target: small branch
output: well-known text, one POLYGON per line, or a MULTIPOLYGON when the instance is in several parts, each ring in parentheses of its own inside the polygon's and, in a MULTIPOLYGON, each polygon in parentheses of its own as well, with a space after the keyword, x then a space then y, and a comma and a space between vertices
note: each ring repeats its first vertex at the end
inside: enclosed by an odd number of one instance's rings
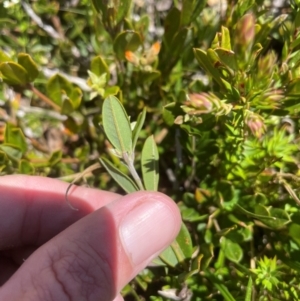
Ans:
POLYGON ((30 85, 28 86, 31 91, 39 97, 39 98, 52 107, 58 112, 62 111, 60 110, 62 109, 49 98, 37 89, 32 85, 30 85))
POLYGON ((124 152, 123 155, 123 159, 127 165, 130 172, 136 183, 141 191, 145 190, 143 186, 142 182, 134 166, 133 161, 131 158, 132 157, 129 157, 127 152, 124 152))
POLYGON ((65 199, 70 208, 76 211, 80 210, 79 209, 74 207, 71 203, 69 199, 68 198, 68 193, 73 185, 75 183, 80 179, 86 175, 91 173, 93 171, 99 168, 100 166, 100 164, 99 163, 95 163, 87 168, 82 172, 78 174, 76 174, 76 176, 73 180, 69 185, 65 193, 65 199))

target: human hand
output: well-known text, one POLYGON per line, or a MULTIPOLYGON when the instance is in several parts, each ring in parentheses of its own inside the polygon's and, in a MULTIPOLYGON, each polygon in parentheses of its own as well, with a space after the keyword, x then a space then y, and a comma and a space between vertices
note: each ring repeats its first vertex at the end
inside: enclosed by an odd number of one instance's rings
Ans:
POLYGON ((39 177, 13 175, 0 177, 0 286, 0 300, 18 301, 65 301, 112 301, 123 300, 119 293, 122 288, 154 258, 174 240, 180 229, 181 221, 178 209, 174 202, 161 193, 142 191, 123 196, 114 193, 76 186, 72 187, 68 196, 70 202, 78 211, 72 210, 65 201, 65 194, 68 184, 54 179, 39 177))

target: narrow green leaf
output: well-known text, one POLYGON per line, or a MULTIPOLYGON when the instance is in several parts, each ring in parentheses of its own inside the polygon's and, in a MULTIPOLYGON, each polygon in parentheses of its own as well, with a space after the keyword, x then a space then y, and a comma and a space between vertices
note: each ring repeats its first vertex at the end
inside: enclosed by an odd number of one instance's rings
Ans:
POLYGON ((220 291, 221 295, 223 296, 225 301, 237 301, 232 295, 229 291, 226 286, 220 283, 216 283, 216 281, 214 284, 216 288, 220 291))
POLYGON ((126 16, 130 7, 131 3, 131 0, 119 0, 119 2, 116 6, 117 15, 116 16, 117 22, 119 22, 123 20, 126 16))
POLYGON ((0 68, 1 76, 4 82, 11 85, 24 85, 29 82, 29 77, 27 71, 20 65, 16 63, 12 62, 4 62, 0 64, 0 68))
POLYGON ((245 301, 251 301, 252 299, 252 290, 253 282, 252 277, 249 277, 249 280, 247 286, 246 292, 245 301))
POLYGON ((31 82, 38 76, 39 72, 37 64, 35 63, 31 57, 31 56, 26 53, 19 53, 18 56, 18 63, 27 71, 29 80, 31 82))
POLYGON ((107 14, 108 7, 109 9, 108 3, 107 1, 97 0, 92 0, 92 2, 97 12, 100 13, 100 12, 102 13, 102 17, 105 18, 106 18, 106 17, 108 13, 107 14))
POLYGON ((228 29, 229 28, 227 28, 223 26, 222 27, 222 33, 221 44, 221 48, 225 49, 226 50, 231 51, 231 44, 230 33, 228 29))
POLYGON ((200 1, 196 1, 194 8, 193 15, 192 13, 191 19, 190 21, 192 22, 200 15, 201 11, 205 8, 207 0, 204 0, 200 1))
POLYGON ((114 147, 115 148, 122 153, 126 153, 126 152, 130 154, 132 151, 132 134, 129 119, 125 110, 123 106, 119 100, 114 96, 108 96, 104 101, 102 109, 103 121, 103 125, 106 136, 114 147))
POLYGON ((139 190, 137 186, 135 184, 127 175, 123 173, 119 170, 108 160, 104 158, 99 158, 100 162, 114 180, 128 193, 131 193, 139 190))
POLYGON ((164 39, 163 39, 166 43, 167 47, 170 47, 173 39, 178 30, 179 30, 180 26, 181 12, 175 7, 173 7, 168 13, 168 14, 165 19, 164 26, 164 39))
POLYGON ((159 157, 157 148, 153 135, 149 137, 148 137, 145 142, 143 147, 141 159, 142 170, 144 185, 147 191, 148 190, 157 191, 158 187, 159 176, 158 167, 158 163, 159 157))
POLYGON ((206 52, 201 49, 196 49, 195 47, 194 52, 195 56, 198 62, 203 69, 210 74, 217 83, 222 87, 223 87, 223 83, 221 79, 220 73, 218 69, 214 67, 210 60, 208 58, 206 52))
POLYGON ((136 144, 137 140, 139 136, 141 130, 144 124, 146 115, 146 108, 144 108, 142 112, 139 115, 135 126, 132 132, 132 148, 134 151, 136 144))
POLYGON ((181 26, 188 26, 190 22, 191 17, 193 13, 194 5, 196 1, 194 0, 183 0, 182 2, 181 19, 181 26))
POLYGON ((264 218, 262 219, 274 219, 274 218, 270 216, 264 215, 253 213, 245 209, 239 205, 237 204, 235 204, 236 207, 245 214, 258 219, 264 218))
POLYGON ((210 61, 213 66, 213 67, 218 68, 222 63, 221 64, 220 59, 214 49, 210 48, 209 48, 206 53, 207 57, 210 61))
POLYGON ((232 295, 227 288, 218 277, 210 272, 206 272, 205 275, 210 280, 220 293, 223 297, 225 301, 237 301, 232 295))

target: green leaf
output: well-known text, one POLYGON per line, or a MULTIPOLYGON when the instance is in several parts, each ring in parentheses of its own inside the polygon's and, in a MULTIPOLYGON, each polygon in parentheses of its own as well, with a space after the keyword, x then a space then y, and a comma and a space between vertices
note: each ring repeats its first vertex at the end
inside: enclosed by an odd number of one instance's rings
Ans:
POLYGON ((149 137, 148 137, 145 142, 142 151, 141 161, 143 178, 144 185, 147 191, 148 190, 157 191, 158 187, 159 176, 158 165, 159 156, 156 144, 153 135, 149 137))
POLYGON ((78 108, 80 106, 82 98, 82 92, 80 88, 76 87, 72 89, 72 91, 69 97, 70 97, 70 99, 72 106, 74 110, 78 108))
POLYGON ((109 70, 107 65, 100 55, 95 57, 91 60, 90 71, 91 69, 91 73, 92 72, 98 76, 100 76, 105 73, 108 74, 109 74, 109 70))
POLYGON ((184 224, 183 222, 179 233, 175 241, 166 249, 160 254, 159 258, 165 263, 170 266, 174 267, 178 265, 180 263, 184 263, 186 259, 190 259, 193 253, 193 247, 192 242, 189 231, 188 230, 184 224))
POLYGON ((109 86, 111 87, 107 87, 105 90, 104 95, 105 98, 111 95, 115 95, 119 93, 120 89, 120 87, 118 86, 109 86))
POLYGON ((173 125, 175 120, 178 115, 182 114, 182 110, 181 103, 177 102, 171 102, 173 103, 169 103, 163 107, 162 114, 164 121, 168 126, 172 126, 173 125))
POLYGON ((222 63, 231 69, 235 71, 238 69, 234 52, 232 51, 227 50, 222 48, 216 48, 215 51, 219 57, 222 63))
POLYGON ((19 172, 22 174, 34 174, 34 168, 32 164, 26 160, 20 160, 19 163, 19 172))
POLYGON ((56 150, 58 151, 54 151, 51 155, 51 156, 48 161, 49 165, 52 166, 56 165, 57 164, 61 161, 62 155, 62 151, 60 150, 56 150))
POLYGON ((122 31, 116 38, 113 44, 113 47, 116 54, 119 59, 125 59, 125 53, 126 51, 130 51, 135 52, 138 48, 138 47, 142 45, 141 37, 140 36, 137 32, 131 31, 122 31))
POLYGON ((188 26, 190 22, 191 17, 193 13, 194 3, 195 5, 195 0, 183 0, 182 2, 181 17, 180 21, 181 19, 180 25, 183 26, 188 26))
POLYGON ((215 275, 209 272, 206 272, 205 275, 210 280, 220 293, 223 297, 225 301, 237 301, 232 295, 227 288, 219 278, 215 275))
POLYGON ((11 62, 13 61, 6 53, 1 50, 0 51, 0 63, 7 62, 11 62))
POLYGON ((12 62, 4 62, 0 64, 0 68, 1 76, 4 82, 10 85, 24 85, 29 82, 29 77, 27 71, 20 65, 16 63, 12 62))
POLYGON ((70 100, 71 99, 65 99, 63 102, 62 108, 61 109, 61 113, 67 115, 68 115, 74 111, 72 104, 70 100))
MULTIPOLYGON (((178 264, 178 260, 171 246, 169 246, 159 255, 159 259, 165 264, 168 266, 172 267, 176 267, 178 264)), ((154 263, 156 263, 160 265, 160 262, 155 260, 154 259, 154 263)))
POLYGON ((207 1, 208 0, 203 0, 201 1, 196 1, 193 13, 191 17, 191 21, 193 21, 200 15, 201 11, 205 8, 207 1))
POLYGON ((117 11, 117 18, 116 16, 117 22, 118 22, 122 21, 126 16, 130 7, 131 3, 131 0, 119 0, 115 7, 117 11))
POLYGON ((141 130, 144 124, 146 116, 146 108, 144 108, 142 112, 139 115, 134 128, 132 132, 132 147, 133 151, 134 151, 137 141, 138 138, 141 130))
POLYGON ((296 223, 291 223, 289 226, 288 230, 290 238, 291 237, 292 237, 294 241, 298 244, 299 247, 300 245, 300 225, 296 223))
POLYGON ((27 71, 29 80, 30 82, 34 81, 39 74, 38 66, 37 65, 33 60, 30 55, 29 55, 25 53, 19 53, 18 56, 18 63, 27 71))
POLYGON ((266 209, 264 209, 263 213, 261 209, 258 209, 257 205, 256 208, 255 212, 260 212, 258 213, 253 213, 245 209, 239 205, 237 204, 235 204, 236 207, 245 214, 258 219, 274 219, 273 217, 266 215, 261 215, 264 214, 269 214, 266 212, 269 212, 264 210, 266 209), (263 214, 260 214, 261 213, 263 214))
POLYGON ((141 71, 140 74, 140 78, 141 82, 145 83, 154 81, 155 80, 161 76, 161 75, 160 71, 156 70, 152 70, 148 71, 149 70, 145 71, 141 71))
POLYGON ((268 220, 261 219, 262 222, 266 225, 274 229, 280 229, 284 227, 291 222, 291 220, 289 216, 285 210, 278 208, 270 208, 269 211, 269 213, 272 218, 273 219, 266 219, 268 220))
POLYGON ((229 28, 227 28, 223 26, 222 27, 222 31, 221 44, 221 48, 225 49, 226 50, 231 51, 231 46, 230 33, 228 29, 229 28))
POLYGON ((99 0, 92 0, 93 5, 97 12, 100 12, 104 10, 105 8, 105 4, 104 6, 103 1, 99 0))
POLYGON ((116 182, 128 193, 131 193, 139 190, 137 186, 135 184, 127 175, 123 173, 113 165, 110 161, 105 158, 99 158, 100 162, 102 165, 116 182))
POLYGON ((251 276, 250 278, 249 276, 249 280, 247 286, 246 292, 245 301, 251 301, 252 299, 253 282, 252 277, 251 276))
POLYGON ((64 77, 59 74, 56 74, 49 79, 47 83, 47 90, 50 97, 58 106, 62 107, 63 105, 64 100, 69 97, 72 93, 73 91, 73 87, 71 83, 64 77))
POLYGON ((129 119, 125 110, 123 106, 119 100, 114 96, 108 96, 104 101, 102 109, 104 131, 108 139, 113 146, 118 151, 122 153, 126 153, 131 154, 132 150, 132 134, 129 119))
POLYGON ((165 20, 164 25, 164 39, 167 45, 167 47, 171 46, 171 41, 172 43, 173 38, 179 29, 180 25, 181 13, 177 8, 173 7, 169 12, 165 20))
POLYGON ((226 257, 230 260, 237 263, 242 259, 243 255, 243 251, 241 247, 236 243, 225 237, 222 237, 220 240, 220 245, 226 257))
POLYGON ((223 83, 221 79, 220 73, 218 69, 214 67, 210 60, 208 58, 206 52, 201 49, 194 48, 194 53, 197 60, 201 67, 212 76, 215 81, 222 87, 223 87, 223 83))
POLYGON ((176 236, 176 241, 182 252, 184 256, 184 260, 188 258, 191 258, 193 253, 193 246, 191 237, 189 231, 184 223, 182 223, 180 231, 177 237, 176 236))
POLYGON ((90 87, 96 91, 102 98, 104 95, 105 91, 104 87, 106 86, 107 82, 107 73, 104 73, 100 75, 96 75, 96 74, 88 70, 89 77, 87 82, 90 87))
POLYGON ((23 153, 19 148, 13 145, 7 144, 0 144, 0 150, 1 150, 11 159, 15 161, 19 161, 22 157, 23 153))
POLYGON ((13 125, 9 123, 7 123, 5 128, 5 132, 4 141, 5 143, 15 147, 19 149, 24 153, 25 153, 27 149, 27 145, 26 140, 22 131, 21 128, 16 127, 13 125))

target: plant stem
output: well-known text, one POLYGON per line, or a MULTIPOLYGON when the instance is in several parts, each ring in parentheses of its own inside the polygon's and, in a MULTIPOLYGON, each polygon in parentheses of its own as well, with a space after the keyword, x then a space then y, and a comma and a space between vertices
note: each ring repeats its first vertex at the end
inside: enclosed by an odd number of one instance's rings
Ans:
POLYGON ((123 159, 127 165, 130 172, 136 183, 141 191, 145 190, 141 180, 135 168, 133 162, 134 164, 132 157, 128 156, 128 154, 129 153, 125 152, 123 154, 123 159))
POLYGON ((55 111, 60 112, 61 110, 62 109, 49 98, 37 89, 32 85, 29 85, 29 89, 35 94, 42 100, 53 108, 55 111))

